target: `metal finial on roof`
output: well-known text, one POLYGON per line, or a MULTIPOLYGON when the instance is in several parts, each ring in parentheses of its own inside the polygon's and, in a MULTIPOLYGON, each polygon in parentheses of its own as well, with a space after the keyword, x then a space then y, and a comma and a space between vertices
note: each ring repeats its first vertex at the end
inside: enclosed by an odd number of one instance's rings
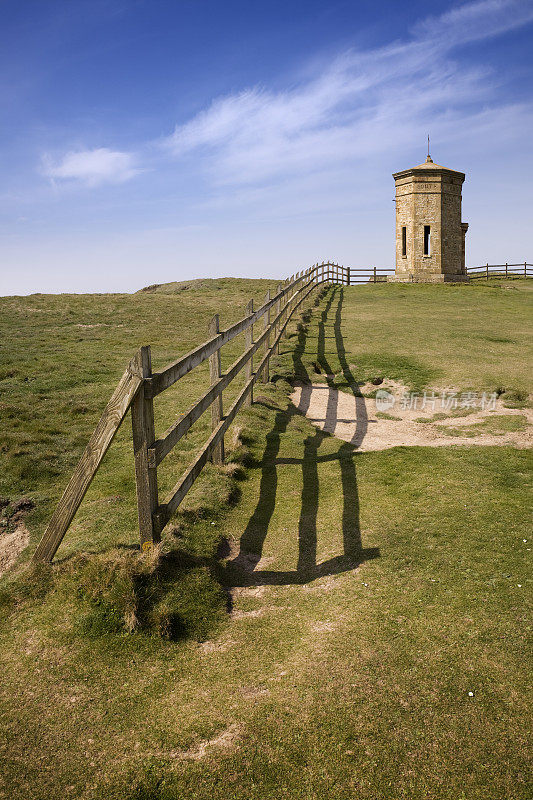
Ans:
POLYGON ((427 137, 428 145, 428 151, 426 161, 426 163, 433 163, 432 159, 430 155, 430 138, 429 133, 427 137))

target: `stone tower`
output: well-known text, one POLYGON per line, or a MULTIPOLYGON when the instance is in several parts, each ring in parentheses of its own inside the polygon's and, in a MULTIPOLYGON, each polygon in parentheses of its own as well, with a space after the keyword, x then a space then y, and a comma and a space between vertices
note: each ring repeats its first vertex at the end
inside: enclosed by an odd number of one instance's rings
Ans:
POLYGON ((465 267, 465 236, 469 225, 461 221, 461 192, 465 174, 435 164, 428 153, 426 162, 415 167, 398 172, 393 175, 396 189, 396 264, 395 275, 389 280, 405 282, 431 282, 464 281, 468 280, 465 267))

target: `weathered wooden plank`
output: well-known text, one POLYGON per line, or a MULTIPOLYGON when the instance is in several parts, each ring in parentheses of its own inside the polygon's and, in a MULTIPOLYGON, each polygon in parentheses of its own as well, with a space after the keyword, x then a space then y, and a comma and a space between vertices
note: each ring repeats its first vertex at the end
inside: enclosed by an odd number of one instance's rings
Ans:
MULTIPOLYGON (((222 391, 219 391, 215 399, 211 405, 211 423, 212 431, 216 429, 223 417, 223 404, 222 391)), ((221 357, 219 349, 209 357, 210 381, 212 386, 218 383, 221 376, 221 357)), ((222 464, 224 460, 224 440, 222 436, 213 449, 211 453, 211 460, 216 464, 222 464)), ((215 314, 209 324, 208 333, 213 336, 220 332, 219 319, 219 315, 215 314)))
POLYGON ((46 530, 33 556, 33 562, 46 562, 52 560, 81 503, 100 464, 142 383, 142 376, 137 369, 137 355, 131 361, 119 382, 104 411, 49 522, 46 530))
POLYGON ((226 416, 212 433, 206 443, 189 468, 183 474, 171 493, 165 504, 159 508, 159 517, 166 522, 178 507, 200 473, 232 422, 256 379, 258 375, 254 374, 241 391, 226 416))
MULTIPOLYGON (((230 367, 224 375, 206 391, 204 395, 178 420, 166 431, 160 439, 156 440, 152 448, 148 449, 148 457, 150 466, 158 466, 179 440, 211 405, 215 399, 231 382, 264 343, 269 331, 264 331, 230 367)), ((280 324, 285 312, 284 308, 280 315, 276 317, 272 324, 280 324)), ((295 297, 303 291, 299 290, 293 297, 295 297)))
MULTIPOLYGON (((265 334, 264 345, 264 353, 266 357, 270 349, 270 311, 269 309, 263 317, 263 333, 265 334)), ((263 383, 268 383, 269 379, 269 358, 264 359, 265 363, 261 375, 261 379, 263 383)), ((271 298, 271 293, 268 289, 265 298, 264 305, 268 305, 271 298)))
MULTIPOLYGON (((253 324, 245 332, 245 354, 253 345, 253 324)), ((250 381, 253 374, 253 352, 250 357, 246 362, 245 373, 245 378, 246 382, 250 381)), ((251 406, 253 402, 253 386, 250 390, 245 399, 245 405, 251 406)), ((253 313, 253 299, 251 299, 246 307, 246 312, 247 316, 251 316, 253 313)), ((282 295, 281 285, 278 285, 278 294, 282 295)), ((277 303, 281 303, 281 296, 277 303)))
POLYGON ((182 475, 170 493, 165 503, 160 506, 156 515, 161 522, 161 528, 165 525, 176 510, 200 473, 214 449, 229 427, 261 373, 290 320, 294 312, 315 288, 314 283, 304 290, 280 329, 270 351, 265 355, 250 379, 247 381, 223 420, 219 424, 193 462, 182 475))
MULTIPOLYGON (((273 297, 265 304, 255 311, 252 315, 241 320, 211 339, 203 343, 185 355, 170 364, 162 370, 153 374, 151 381, 151 393, 153 397, 171 386, 178 380, 204 361, 236 336, 241 334, 254 324, 272 308, 277 301, 277 297, 273 297)), ((283 290, 283 294, 289 294, 293 288, 291 283, 287 288, 283 290)))
MULTIPOLYGON (((148 459, 148 449, 152 447, 155 439, 155 433, 153 399, 147 396, 142 385, 132 405, 131 411, 137 499, 140 544, 142 551, 147 551, 160 540, 160 531, 153 518, 154 513, 158 507, 157 469, 150 465, 148 459)), ((142 347, 138 354, 138 368, 143 378, 151 378, 151 354, 150 347, 142 347)))
MULTIPOLYGON (((276 316, 275 320, 273 324, 274 334, 276 336, 279 329, 280 324, 281 312, 281 296, 280 298, 281 290, 281 285, 280 283, 277 285, 276 296, 278 299, 275 306, 275 312, 276 316)), ((276 355, 279 355, 279 340, 274 351, 276 355)))
POLYGON ((232 364, 224 375, 206 391, 204 395, 175 423, 154 443, 154 447, 149 450, 149 464, 158 465, 171 450, 179 440, 210 406, 217 397, 231 382, 247 363, 264 342, 264 333, 232 364))

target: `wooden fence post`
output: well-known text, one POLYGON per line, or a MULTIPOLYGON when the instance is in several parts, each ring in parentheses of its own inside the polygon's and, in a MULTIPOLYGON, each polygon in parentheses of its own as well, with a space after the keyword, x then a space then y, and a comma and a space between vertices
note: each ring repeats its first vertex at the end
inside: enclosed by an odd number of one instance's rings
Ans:
POLYGON ((352 285, 351 284, 351 280, 350 267, 347 267, 346 284, 348 286, 352 285))
POLYGON ((376 267, 374 265, 373 270, 373 282, 376 283, 377 279, 376 271, 376 267))
MULTIPOLYGON (((137 501, 141 551, 149 551, 155 543, 160 542, 160 533, 159 526, 154 523, 154 515, 158 507, 157 467, 148 467, 148 448, 153 447, 155 440, 155 431, 153 405, 152 397, 148 397, 143 383, 132 404, 131 410, 137 501)), ((139 349, 137 366, 140 374, 143 379, 151 377, 151 350, 149 346, 144 346, 139 349)))
POLYGON ((524 262, 524 277, 527 277, 527 262, 524 262))
MULTIPOLYGON (((278 299, 276 303, 275 310, 275 314, 277 318, 281 314, 281 299, 278 299)), ((275 336, 277 337, 278 332, 281 327, 282 321, 280 317, 274 331, 275 336)), ((278 283, 276 291, 278 296, 282 289, 281 283, 278 283)), ((279 340, 276 346, 276 355, 279 355, 279 340)))
MULTIPOLYGON (((245 330, 245 351, 253 345, 253 324, 245 330)), ((247 362, 245 366, 245 381, 247 382, 252 378, 253 372, 253 355, 247 362)), ((253 402, 253 386, 244 402, 244 406, 251 406, 253 402)), ((253 308, 254 304, 252 298, 246 306, 246 316, 253 314, 253 308)))
MULTIPOLYGON (((267 359, 262 373, 261 380, 264 383, 268 383, 269 379, 269 359, 267 359)), ((263 331, 265 332, 269 331, 270 323, 270 309, 263 316, 263 331)), ((265 339, 264 346, 264 355, 266 355, 270 348, 270 335, 269 332, 265 339)), ((267 303, 271 298, 271 293, 269 289, 265 296, 264 303, 267 303)))
MULTIPOLYGON (((212 386, 221 376, 221 358, 220 349, 219 349, 209 357, 209 362, 210 382, 212 386)), ((223 418, 223 403, 222 394, 221 392, 211 405, 211 427, 214 431, 223 418)), ((211 457, 211 461, 216 464, 222 464, 224 460, 224 442, 223 437, 214 449, 211 457)), ((219 315, 215 314, 208 326, 208 332, 210 337, 214 337, 220 332, 219 315)))
POLYGON ((489 265, 487 261, 486 268, 486 280, 490 279, 489 278, 489 265))

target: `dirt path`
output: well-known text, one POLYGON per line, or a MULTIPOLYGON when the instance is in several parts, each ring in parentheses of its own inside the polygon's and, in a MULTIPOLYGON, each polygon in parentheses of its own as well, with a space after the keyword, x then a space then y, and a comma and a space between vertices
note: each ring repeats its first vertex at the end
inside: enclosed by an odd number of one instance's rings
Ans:
MULTIPOLYGON (((459 401, 457 409, 449 409, 445 419, 434 419, 435 414, 443 414, 440 402, 428 403, 419 398, 414 408, 401 401, 406 388, 394 382, 385 382, 380 389, 389 393, 394 399, 394 404, 385 411, 392 419, 383 418, 374 398, 359 396, 333 388, 323 383, 296 386, 290 398, 296 408, 320 429, 354 445, 362 452, 383 450, 399 446, 510 445, 520 448, 532 447, 533 442, 533 411, 529 409, 512 409, 504 407, 498 399, 487 408, 461 409, 459 401), (517 430, 507 431, 502 423, 502 417, 519 417, 516 421, 517 430), (432 420, 423 422, 419 419, 432 420)), ((367 394, 376 389, 372 384, 359 387, 362 394, 367 394)), ((434 390, 439 397, 442 390, 434 390)))

